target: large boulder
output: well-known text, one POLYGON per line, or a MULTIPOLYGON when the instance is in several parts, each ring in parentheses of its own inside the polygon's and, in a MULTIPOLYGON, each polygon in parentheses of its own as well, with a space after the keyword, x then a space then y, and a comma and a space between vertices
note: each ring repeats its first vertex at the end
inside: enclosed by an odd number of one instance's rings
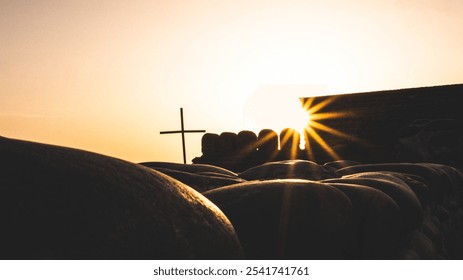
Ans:
POLYGON ((242 251, 233 227, 221 211, 202 195, 178 181, 148 168, 113 158, 80 150, 11 139, 0 137, 0 218, 2 225, 0 232, 0 259, 192 259, 242 258, 242 251))
POLYGON ((392 259, 397 257, 397 253, 400 247, 400 208, 394 200, 383 192, 372 188, 356 184, 340 183, 330 183, 330 185, 340 190, 348 196, 352 203, 353 215, 353 226, 355 234, 354 242, 352 244, 350 259, 392 259))
MULTIPOLYGON (((392 179, 386 179, 378 175, 373 177, 371 173, 368 175, 353 175, 335 179, 329 179, 322 181, 326 183, 338 183, 355 184, 365 186, 379 190, 383 192, 392 198, 396 202, 400 209, 401 221, 401 234, 407 234, 421 225, 423 218, 423 210, 418 199, 411 189, 402 181, 399 183, 392 179)), ((387 175, 383 176, 387 178, 387 175)), ((394 176, 388 175, 392 177, 394 176)))
POLYGON ((451 191, 453 187, 449 182, 447 177, 442 172, 437 170, 434 166, 426 164, 404 163, 384 163, 382 164, 368 164, 351 166, 339 169, 337 173, 341 175, 347 175, 361 172, 380 171, 398 172, 401 173, 410 174, 421 177, 430 191, 430 196, 433 201, 440 201, 444 193, 451 191))
POLYGON ((343 259, 351 255, 349 250, 354 239, 352 224, 352 208, 350 200, 344 193, 333 187, 312 181, 304 180, 271 180, 247 182, 215 189, 203 194, 219 207, 231 221, 240 239, 247 258, 254 259, 343 259))

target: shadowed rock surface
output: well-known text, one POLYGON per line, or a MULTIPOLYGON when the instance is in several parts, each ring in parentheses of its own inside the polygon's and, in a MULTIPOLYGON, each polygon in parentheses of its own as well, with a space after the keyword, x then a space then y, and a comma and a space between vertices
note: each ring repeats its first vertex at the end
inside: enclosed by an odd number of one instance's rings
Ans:
POLYGON ((348 255, 348 247, 353 241, 352 222, 352 206, 350 200, 345 194, 333 187, 319 183, 305 180, 267 180, 269 181, 250 182, 219 188, 203 194, 217 205, 227 216, 234 226, 240 239, 247 258, 256 259, 342 259, 348 255))
POLYGON ((237 177, 237 174, 227 169, 211 165, 205 164, 185 164, 166 162, 144 162, 139 164, 153 169, 160 168, 182 171, 193 173, 197 173, 208 172, 221 174, 228 175, 233 177, 237 177))
POLYGON ((336 177, 338 176, 336 173, 321 166, 313 162, 304 160, 288 160, 286 161, 269 162, 249 169, 239 174, 240 177, 247 180, 281 179, 296 179, 319 180, 336 177))
POLYGON ((211 189, 213 189, 224 186, 240 183, 244 181, 244 180, 238 177, 224 176, 220 173, 205 172, 199 173, 192 173, 181 171, 163 168, 153 168, 153 169, 171 177, 187 185, 192 188, 201 193, 211 189))
POLYGON ((9 139, 0 137, 0 218, 2 225, 0 232, 0 259, 227 259, 242 258, 241 247, 231 224, 219 209, 197 192, 176 180, 145 167, 102 155, 74 149, 9 139))
POLYGON ((271 160, 276 158, 278 151, 279 142, 278 134, 274 131, 270 129, 264 129, 259 132, 257 145, 259 157, 268 160, 266 161, 271 160))
POLYGON ((393 199, 398 205, 400 210, 401 230, 401 234, 407 234, 421 225, 423 217, 423 211, 418 199, 405 183, 399 184, 391 180, 387 180, 369 177, 343 177, 336 179, 330 179, 323 181, 326 183, 341 183, 362 185, 365 186, 382 191, 393 199))
POLYGON ((79 150, 4 138, 0 138, 0 217, 2 222, 0 259, 218 259, 241 258, 258 259, 463 259, 463 173, 458 169, 447 165, 432 163, 392 163, 370 164, 341 160, 320 164, 305 160, 287 160, 260 164, 237 174, 225 168, 204 164, 183 164, 160 162, 142 163, 150 168, 109 157, 79 150), (203 192, 212 202, 193 189, 203 192))
POLYGON ((397 248, 400 241, 400 232, 401 228, 400 221, 400 209, 396 202, 389 196, 383 192, 369 187, 356 184, 342 183, 326 183, 345 193, 350 199, 352 203, 353 215, 353 226, 355 234, 354 241, 351 245, 350 250, 349 258, 356 259, 392 259, 397 257, 397 248))

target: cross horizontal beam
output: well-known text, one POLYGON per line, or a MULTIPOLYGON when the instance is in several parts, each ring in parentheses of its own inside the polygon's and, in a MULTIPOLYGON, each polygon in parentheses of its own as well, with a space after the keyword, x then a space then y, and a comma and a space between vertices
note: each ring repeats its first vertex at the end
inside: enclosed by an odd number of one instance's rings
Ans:
POLYGON ((203 133, 207 131, 203 130, 185 130, 184 127, 183 112, 183 108, 180 108, 181 128, 181 130, 169 131, 161 131, 160 134, 174 134, 181 133, 182 137, 183 158, 184 164, 186 164, 186 157, 185 138, 185 133, 203 133))
MULTIPOLYGON (((182 133, 182 131, 183 130, 177 130, 175 131, 161 131, 160 134, 169 134, 182 133)), ((205 130, 184 130, 183 132, 186 133, 203 133, 207 131, 205 130)))

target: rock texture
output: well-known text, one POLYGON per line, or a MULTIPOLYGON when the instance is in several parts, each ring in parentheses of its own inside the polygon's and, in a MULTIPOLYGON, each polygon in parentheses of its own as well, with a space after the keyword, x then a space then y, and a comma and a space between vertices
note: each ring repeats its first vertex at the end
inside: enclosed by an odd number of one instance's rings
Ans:
POLYGON ((93 153, 62 147, 9 139, 0 137, 0 218, 2 225, 0 232, 0 259, 217 259, 242 258, 241 246, 232 225, 218 208, 196 191, 176 180, 140 165, 93 153))

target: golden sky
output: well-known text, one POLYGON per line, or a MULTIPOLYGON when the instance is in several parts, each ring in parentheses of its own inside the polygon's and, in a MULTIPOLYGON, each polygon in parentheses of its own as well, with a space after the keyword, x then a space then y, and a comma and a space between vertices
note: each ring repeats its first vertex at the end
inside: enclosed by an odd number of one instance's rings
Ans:
MULTIPOLYGON (((160 130, 176 130, 180 128, 179 108, 184 107, 186 129, 202 129, 216 133, 227 131, 238 132, 243 129, 282 128, 300 123, 297 98, 315 95, 463 83, 463 1, 455 0, 368 1, 358 0, 291 1, 287 0, 137 0, 129 1, 107 0, 94 1, 60 0, 1 0, 0 5, 0 135, 84 149, 133 161, 182 161, 181 135, 159 135, 160 130)), ((200 134, 189 134, 187 138, 187 160, 200 155, 200 134)))

